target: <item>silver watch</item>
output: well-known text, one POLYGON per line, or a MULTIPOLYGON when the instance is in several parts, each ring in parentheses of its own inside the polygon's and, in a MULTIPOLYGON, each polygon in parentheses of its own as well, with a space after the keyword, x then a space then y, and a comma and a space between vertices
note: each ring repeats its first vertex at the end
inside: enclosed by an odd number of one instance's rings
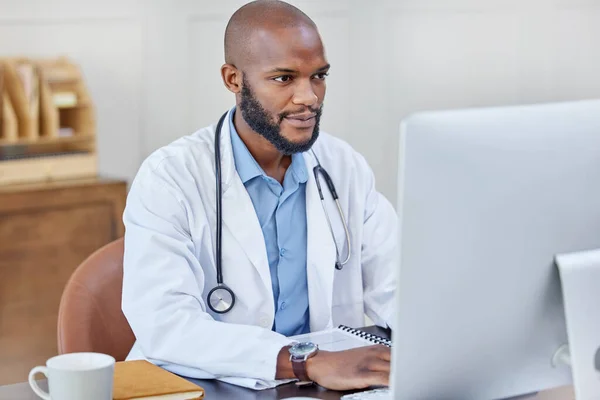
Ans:
POLYGON ((318 345, 311 342, 301 342, 295 344, 289 349, 290 357, 294 374, 299 380, 301 385, 302 384, 312 383, 308 376, 306 369, 306 361, 317 354, 319 350, 318 345))

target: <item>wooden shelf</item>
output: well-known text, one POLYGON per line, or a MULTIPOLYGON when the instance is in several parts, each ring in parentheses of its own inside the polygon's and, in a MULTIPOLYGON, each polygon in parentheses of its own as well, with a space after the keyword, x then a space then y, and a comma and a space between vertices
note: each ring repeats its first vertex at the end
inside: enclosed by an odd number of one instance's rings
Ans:
POLYGON ((39 157, 2 161, 0 163, 0 184, 16 184, 26 182, 50 181, 64 179, 69 179, 96 176, 97 155, 91 153, 79 154, 74 153, 51 156, 39 157))
POLYGON ((66 58, 40 59, 18 58, 2 58, 0 62, 0 184, 29 181, 74 178, 97 173, 95 110, 81 72, 77 66, 66 58), (62 129, 68 129, 72 134, 68 136, 61 136, 62 129))
POLYGON ((56 144, 62 144, 75 143, 86 142, 91 140, 95 140, 95 136, 88 134, 77 134, 72 136, 56 137, 46 137, 42 136, 33 139, 29 138, 4 139, 0 139, 0 147, 14 146, 27 145, 47 144, 51 143, 56 144))

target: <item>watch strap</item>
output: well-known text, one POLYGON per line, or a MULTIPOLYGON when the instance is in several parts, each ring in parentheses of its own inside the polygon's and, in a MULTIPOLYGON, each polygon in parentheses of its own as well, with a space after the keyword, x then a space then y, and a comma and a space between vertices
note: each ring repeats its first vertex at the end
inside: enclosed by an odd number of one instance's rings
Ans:
POLYGON ((306 360, 304 359, 298 359, 292 358, 291 361, 294 374, 299 380, 299 384, 306 383, 312 383, 309 378, 306 369, 306 360))

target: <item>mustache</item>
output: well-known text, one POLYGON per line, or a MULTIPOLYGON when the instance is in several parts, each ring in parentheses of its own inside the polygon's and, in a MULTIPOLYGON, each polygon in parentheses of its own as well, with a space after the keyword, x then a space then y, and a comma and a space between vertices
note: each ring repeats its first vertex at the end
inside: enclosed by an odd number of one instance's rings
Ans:
POLYGON ((315 108, 311 107, 306 107, 298 110, 290 111, 285 111, 279 114, 278 117, 278 123, 280 124, 283 120, 285 118, 291 115, 296 115, 306 113, 307 109, 311 114, 315 114, 315 119, 319 119, 322 113, 323 105, 322 103, 320 106, 315 108))

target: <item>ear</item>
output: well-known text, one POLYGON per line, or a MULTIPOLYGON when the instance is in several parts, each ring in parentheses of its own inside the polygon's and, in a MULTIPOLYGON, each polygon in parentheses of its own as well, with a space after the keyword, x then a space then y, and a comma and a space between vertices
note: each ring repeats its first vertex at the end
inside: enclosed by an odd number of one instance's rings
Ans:
POLYGON ((221 68, 221 73, 223 82, 226 88, 233 93, 237 94, 241 91, 242 81, 242 77, 241 72, 234 65, 230 64, 224 64, 221 68))

